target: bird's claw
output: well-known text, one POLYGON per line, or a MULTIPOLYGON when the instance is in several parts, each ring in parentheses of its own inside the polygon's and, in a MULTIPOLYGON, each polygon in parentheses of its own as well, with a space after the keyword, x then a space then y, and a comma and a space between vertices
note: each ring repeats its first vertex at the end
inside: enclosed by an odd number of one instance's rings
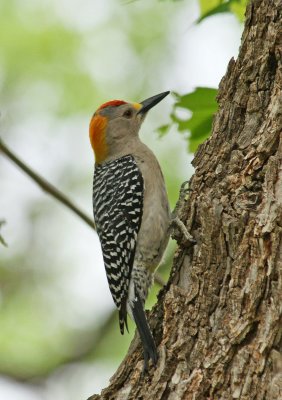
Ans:
POLYGON ((185 240, 187 243, 196 244, 196 240, 193 237, 189 232, 182 221, 177 216, 172 219, 170 227, 171 231, 171 235, 173 239, 178 240, 179 238, 179 234, 175 233, 175 229, 176 227, 177 231, 181 233, 185 239, 185 240))

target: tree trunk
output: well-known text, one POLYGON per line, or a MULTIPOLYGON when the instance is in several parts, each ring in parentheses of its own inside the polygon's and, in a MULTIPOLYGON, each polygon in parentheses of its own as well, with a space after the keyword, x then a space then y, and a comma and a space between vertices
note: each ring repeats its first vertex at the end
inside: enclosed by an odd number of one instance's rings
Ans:
POLYGON ((199 149, 193 162, 195 173, 190 182, 190 196, 182 205, 181 218, 198 243, 190 247, 180 238, 169 283, 160 293, 158 303, 150 314, 149 321, 158 345, 159 359, 157 367, 151 367, 149 375, 140 380, 143 363, 140 342, 135 339, 126 358, 112 378, 109 387, 103 390, 101 395, 92 395, 91 400, 162 399, 176 400, 189 399, 213 400, 234 399, 282 399, 282 165, 282 95, 282 39, 282 0, 252 0, 247 8, 245 27, 238 59, 230 61, 227 72, 220 84, 218 99, 219 110, 214 120, 212 136, 199 149))

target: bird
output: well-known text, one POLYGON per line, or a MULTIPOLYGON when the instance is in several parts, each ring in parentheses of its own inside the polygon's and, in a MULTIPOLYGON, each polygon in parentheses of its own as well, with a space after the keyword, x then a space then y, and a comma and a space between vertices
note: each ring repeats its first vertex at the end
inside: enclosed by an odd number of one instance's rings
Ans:
POLYGON ((127 315, 135 322, 142 343, 144 357, 143 372, 148 372, 150 360, 156 366, 158 358, 156 345, 147 320, 144 308, 148 292, 153 282, 154 273, 161 261, 169 240, 169 231, 171 216, 166 186, 161 168, 155 155, 139 137, 139 130, 149 110, 166 97, 171 92, 167 91, 150 97, 139 103, 129 102, 121 100, 111 100, 101 105, 92 116, 89 127, 89 135, 95 158, 93 186, 93 212, 97 232, 101 245, 107 278, 112 297, 119 313, 119 323, 121 334, 124 334, 124 326, 128 332, 127 315))

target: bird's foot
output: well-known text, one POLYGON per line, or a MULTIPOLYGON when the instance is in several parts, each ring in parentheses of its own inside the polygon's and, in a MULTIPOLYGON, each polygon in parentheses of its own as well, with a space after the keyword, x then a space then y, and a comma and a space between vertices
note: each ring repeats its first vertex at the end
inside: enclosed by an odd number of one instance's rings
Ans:
POLYGON ((172 220, 170 225, 171 237, 174 239, 179 243, 180 239, 181 241, 181 236, 184 237, 186 243, 196 244, 196 240, 194 239, 178 216, 174 216, 172 220))

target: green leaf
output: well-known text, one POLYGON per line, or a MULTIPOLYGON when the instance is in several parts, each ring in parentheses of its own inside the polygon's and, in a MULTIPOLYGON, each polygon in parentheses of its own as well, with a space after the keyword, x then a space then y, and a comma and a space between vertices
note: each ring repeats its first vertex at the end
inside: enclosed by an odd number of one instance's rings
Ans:
POLYGON ((216 97, 217 93, 217 89, 204 87, 197 87, 194 92, 181 96, 176 93, 177 99, 177 103, 176 101, 175 107, 179 107, 191 110, 192 112, 199 111, 216 110, 217 108, 216 97))
MULTIPOLYGON (((189 139, 189 151, 191 152, 195 152, 199 144, 200 144, 206 139, 210 136, 211 131, 212 127, 213 115, 209 115, 204 120, 204 118, 200 121, 199 119, 197 125, 196 123, 194 129, 191 129, 191 135, 189 139)), ((196 119, 196 116, 194 116, 194 119, 196 119)))
POLYGON ((235 0, 231 2, 230 7, 230 11, 235 15, 236 15, 239 21, 242 22, 244 21, 245 13, 247 4, 247 0, 235 0))
POLYGON ((207 13, 218 6, 219 4, 223 3, 223 0, 199 0, 200 9, 201 13, 201 16, 207 13))
POLYGON ((161 126, 157 129, 157 134, 158 132, 159 137, 162 137, 167 134, 171 126, 171 124, 168 124, 161 126))
POLYGON ((194 152, 197 148, 199 144, 203 142, 210 134, 212 126, 213 116, 217 109, 217 104, 216 100, 217 90, 213 88, 197 87, 194 92, 181 96, 175 92, 176 102, 171 117, 172 122, 176 124, 180 133, 190 132, 190 136, 188 140, 188 148, 190 152, 194 152), (186 119, 182 119, 178 117, 177 112, 180 109, 185 109, 191 111, 192 115, 186 119))
POLYGON ((205 19, 213 15, 221 13, 230 12, 234 14, 238 18, 240 22, 243 22, 244 18, 245 11, 247 3, 247 0, 210 0, 212 1, 206 0, 199 0, 201 13, 200 17, 197 21, 197 24, 201 22, 205 19))
POLYGON ((205 13, 201 15, 197 22, 198 23, 202 22, 203 20, 213 15, 228 12, 230 12, 230 2, 225 3, 219 4, 217 6, 211 9, 205 13))

